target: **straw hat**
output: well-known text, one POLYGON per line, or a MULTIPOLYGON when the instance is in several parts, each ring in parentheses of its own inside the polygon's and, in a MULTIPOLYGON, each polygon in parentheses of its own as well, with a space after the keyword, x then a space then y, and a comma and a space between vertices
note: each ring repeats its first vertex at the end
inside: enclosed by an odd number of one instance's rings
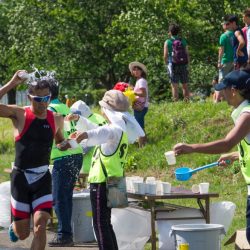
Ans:
POLYGON ((129 69, 132 74, 132 71, 134 67, 138 67, 142 69, 146 75, 147 73, 147 69, 145 65, 139 62, 131 62, 129 65, 129 69))
POLYGON ((121 91, 117 90, 110 90, 106 92, 105 93, 101 101, 99 101, 100 106, 108 109, 111 110, 123 112, 128 111, 129 107, 129 102, 127 98, 121 91))

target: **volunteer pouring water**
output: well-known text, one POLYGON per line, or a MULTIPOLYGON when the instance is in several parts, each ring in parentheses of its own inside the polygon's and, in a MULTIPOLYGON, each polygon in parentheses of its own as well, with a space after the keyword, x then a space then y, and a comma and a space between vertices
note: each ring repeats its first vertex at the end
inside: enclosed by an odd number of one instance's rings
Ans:
POLYGON ((215 86, 215 89, 219 91, 223 90, 226 101, 229 105, 235 107, 231 115, 235 125, 233 129, 227 134, 225 138, 212 142, 201 144, 188 144, 180 143, 174 146, 174 150, 176 155, 191 153, 201 153, 216 154, 229 152, 235 145, 238 145, 238 151, 225 154, 219 158, 218 162, 223 165, 227 165, 226 160, 232 162, 239 159, 242 173, 248 186, 248 193, 246 215, 247 223, 246 234, 248 242, 250 243, 250 70, 238 70, 230 73, 225 76, 224 80, 215 86))
POLYGON ((78 127, 82 125, 88 130, 85 132, 77 132, 71 135, 76 138, 77 142, 82 144, 85 147, 96 146, 92 159, 92 163, 90 168, 88 180, 90 183, 90 193, 93 216, 93 224, 98 243, 99 249, 104 250, 118 250, 116 237, 111 224, 111 208, 124 204, 116 204, 110 195, 110 189, 107 197, 107 179, 111 180, 111 177, 124 177, 124 165, 126 161, 127 152, 129 143, 133 143, 139 136, 144 136, 144 132, 133 116, 128 113, 129 103, 127 98, 121 91, 115 90, 111 90, 106 92, 103 98, 99 103, 101 107, 103 115, 107 120, 109 124, 100 127, 95 124, 93 124, 84 117, 80 117, 78 127))

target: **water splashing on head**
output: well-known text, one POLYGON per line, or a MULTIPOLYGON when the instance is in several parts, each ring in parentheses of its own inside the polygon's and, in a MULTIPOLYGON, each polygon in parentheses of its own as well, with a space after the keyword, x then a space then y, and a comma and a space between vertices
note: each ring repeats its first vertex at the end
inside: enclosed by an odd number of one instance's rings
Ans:
POLYGON ((29 73, 29 77, 27 83, 29 85, 36 86, 38 81, 40 81, 44 80, 49 81, 53 80, 53 82, 57 85, 58 85, 58 81, 55 78, 56 71, 52 71, 38 70, 34 65, 32 66, 33 72, 29 73))

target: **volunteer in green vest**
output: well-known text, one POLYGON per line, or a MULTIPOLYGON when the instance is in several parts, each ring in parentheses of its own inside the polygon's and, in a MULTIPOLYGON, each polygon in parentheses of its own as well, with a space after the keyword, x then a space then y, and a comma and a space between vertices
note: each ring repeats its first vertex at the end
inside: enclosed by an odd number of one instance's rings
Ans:
POLYGON ((202 153, 217 154, 229 152, 234 146, 238 145, 238 152, 232 152, 222 155, 218 160, 221 165, 227 165, 226 160, 232 162, 239 159, 241 166, 241 170, 248 187, 247 209, 246 214, 247 225, 246 234, 248 242, 250 243, 250 71, 244 70, 237 70, 231 72, 225 76, 224 80, 215 86, 215 89, 219 91, 223 90, 226 100, 229 105, 234 107, 234 110, 231 115, 235 125, 233 129, 227 134, 225 138, 211 142, 202 144, 188 144, 180 143, 174 146, 175 155, 190 153, 202 153))
MULTIPOLYGON (((98 125, 99 126, 101 126, 107 123, 107 122, 104 117, 97 113, 93 113, 87 104, 81 100, 79 100, 73 104, 70 108, 71 113, 74 114, 78 114, 86 118, 91 122, 98 125)), ((90 169, 92 156, 94 151, 94 147, 84 148, 83 166, 81 172, 85 174, 88 174, 90 169)), ((75 116, 77 120, 76 121, 78 120, 78 116, 75 116)))
POLYGON ((106 250, 118 250, 117 240, 111 223, 111 208, 107 207, 106 182, 106 178, 102 167, 105 167, 108 177, 120 177, 124 176, 124 165, 126 161, 127 152, 129 143, 133 143, 138 137, 145 135, 142 129, 133 116, 128 112, 129 104, 127 97, 120 91, 116 90, 111 90, 106 92, 103 98, 99 103, 102 109, 102 113, 109 123, 107 125, 99 126, 92 123, 82 116, 77 123, 77 129, 79 124, 85 127, 85 132, 77 132, 71 135, 76 138, 77 142, 86 147, 96 146, 92 161, 88 179, 90 183, 90 195, 92 207, 93 219, 93 224, 98 243, 99 249, 106 250))
MULTIPOLYGON (((49 246, 65 247, 74 246, 73 240, 72 233, 71 221, 72 211, 72 201, 74 185, 78 177, 82 164, 83 157, 82 152, 82 148, 80 145, 76 148, 69 149, 65 151, 60 151, 54 144, 52 149, 51 156, 51 160, 53 161, 52 180, 52 187, 53 205, 58 221, 58 226, 56 235, 52 241, 48 242, 49 246)), ((58 100, 59 89, 56 84, 51 84, 50 88, 51 90, 51 101, 49 105, 50 110, 59 114, 65 117, 66 115, 70 113, 70 109, 66 105, 62 103, 58 100)), ((68 138, 70 134, 76 131, 74 122, 70 122, 68 126, 64 126, 64 137, 68 138)))

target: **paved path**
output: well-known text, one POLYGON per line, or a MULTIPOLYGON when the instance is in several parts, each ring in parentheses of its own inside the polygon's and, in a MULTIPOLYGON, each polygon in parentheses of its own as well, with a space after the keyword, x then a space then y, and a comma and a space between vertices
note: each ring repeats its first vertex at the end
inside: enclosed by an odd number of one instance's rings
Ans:
MULTIPOLYGON (((2 231, 0 231, 0 250, 10 250, 8 249, 17 250, 29 250, 30 248, 31 242, 33 237, 32 232, 29 238, 24 241, 18 241, 17 243, 13 243, 9 241, 8 235, 6 230, 2 231)), ((86 243, 84 244, 75 245, 74 247, 59 247, 61 248, 55 247, 48 247, 48 244, 45 249, 48 250, 98 250, 97 244, 95 243, 86 243)), ((47 241, 51 240, 54 236, 54 232, 48 231, 47 232, 47 241)))

